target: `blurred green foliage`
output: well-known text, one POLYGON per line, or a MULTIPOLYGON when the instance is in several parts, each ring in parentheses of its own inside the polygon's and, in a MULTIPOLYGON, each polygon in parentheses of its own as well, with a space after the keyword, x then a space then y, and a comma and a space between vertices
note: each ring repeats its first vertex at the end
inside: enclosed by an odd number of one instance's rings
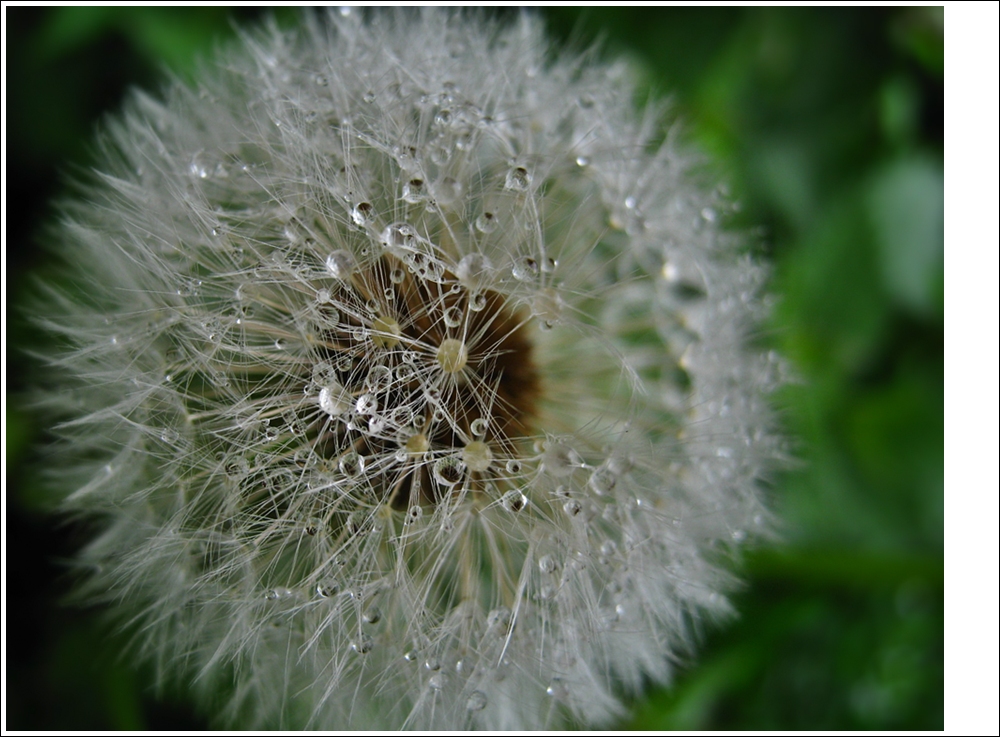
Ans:
MULTIPOLYGON (((547 9, 545 14, 556 39, 581 47, 600 37, 608 54, 633 58, 654 99, 668 93, 685 130, 713 160, 743 207, 733 226, 747 231, 774 268, 775 315, 761 338, 790 358, 797 379, 779 397, 783 423, 794 440, 796 458, 768 490, 782 525, 782 545, 746 555, 742 589, 733 596, 740 618, 722 628, 706 624, 704 639, 690 663, 680 663, 671 689, 652 689, 622 727, 641 729, 943 729, 943 344, 943 10, 939 8, 699 8, 547 9)), ((8 8, 8 304, 18 304, 26 274, 46 270, 37 244, 60 188, 59 172, 87 164, 96 120, 117 108, 129 85, 156 89, 165 67, 184 78, 201 58, 260 13, 231 8, 8 8)), ((16 729, 173 729, 205 726, 179 696, 150 694, 148 674, 135 674, 115 655, 121 647, 94 612, 60 606, 68 586, 61 564, 88 535, 80 525, 55 526, 37 501, 45 497, 32 467, 45 455, 45 433, 15 401, 6 405, 7 501, 7 726, 16 729)), ((7 366, 9 391, 23 389, 30 363, 12 350, 7 366)), ((7 324, 11 346, 28 346, 37 338, 14 316, 7 324)))

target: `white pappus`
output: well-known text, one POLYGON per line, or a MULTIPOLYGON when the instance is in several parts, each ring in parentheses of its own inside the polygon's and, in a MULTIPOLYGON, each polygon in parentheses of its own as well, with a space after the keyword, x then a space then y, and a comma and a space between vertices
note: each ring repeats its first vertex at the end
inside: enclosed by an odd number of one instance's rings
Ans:
POLYGON ((607 724, 646 682, 668 680, 671 661, 689 648, 698 619, 727 612, 725 560, 731 549, 768 531, 760 486, 779 450, 766 395, 779 383, 776 358, 749 344, 762 313, 762 271, 720 224, 728 203, 691 173, 697 161, 662 130, 661 111, 636 112, 628 67, 550 53, 538 20, 526 14, 507 24, 445 11, 362 15, 357 11, 305 16, 297 29, 254 33, 203 69, 197 85, 172 84, 161 100, 139 94, 102 138, 104 169, 66 209, 59 242, 76 287, 49 290, 42 323, 61 338, 50 405, 62 414, 64 508, 105 522, 102 533, 81 554, 87 595, 110 602, 138 629, 138 650, 166 676, 192 680, 210 695, 231 684, 222 720, 245 727, 322 728, 515 729, 607 724))

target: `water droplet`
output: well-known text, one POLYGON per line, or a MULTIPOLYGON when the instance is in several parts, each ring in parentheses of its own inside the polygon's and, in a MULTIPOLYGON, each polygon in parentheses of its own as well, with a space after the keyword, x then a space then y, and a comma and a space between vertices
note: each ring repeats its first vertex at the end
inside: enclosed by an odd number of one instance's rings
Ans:
POLYGON ((523 464, 520 460, 515 459, 511 459, 506 462, 505 466, 508 473, 513 474, 517 474, 521 472, 523 464))
POLYGON ((563 505, 563 509, 566 514, 571 517, 577 516, 582 510, 581 504, 575 500, 569 500, 563 505))
POLYGON ((382 616, 381 610, 378 607, 372 606, 363 613, 362 617, 365 622, 369 624, 376 624, 381 620, 382 616))
POLYGON ((387 389, 390 385, 392 381, 392 370, 387 366, 379 364, 372 367, 369 372, 366 378, 366 385, 374 392, 381 392, 387 389))
POLYGON ((487 616, 487 628, 494 630, 499 630, 506 632, 510 624, 511 618, 511 610, 505 606, 501 606, 490 611, 487 616))
POLYGON ((465 470, 465 463, 456 456, 450 456, 437 460, 433 467, 433 475, 435 480, 440 484, 444 486, 452 486, 461 481, 465 470))
POLYGON ((546 693, 553 698, 559 700, 564 700, 568 698, 569 692, 565 682, 560 678, 557 677, 552 679, 546 690, 546 693))
POLYGON ((443 673, 437 673, 429 678, 428 684, 432 690, 439 691, 445 687, 447 682, 447 676, 443 673))
POLYGON ((377 398, 370 394, 363 394, 355 401, 355 410, 360 415, 372 415, 376 413, 378 408, 378 402, 377 398))
POLYGON ((433 657, 425 659, 424 668, 429 671, 435 672, 441 670, 441 664, 439 660, 433 657))
POLYGON ((340 458, 338 465, 340 472, 349 478, 354 478, 363 473, 365 466, 365 457, 354 451, 349 451, 340 458))
POLYGON ((470 289, 479 287, 488 279, 492 269, 492 265, 489 259, 485 256, 479 253, 471 253, 462 257, 457 266, 456 273, 461 283, 470 289))
POLYGON ((558 568, 558 564, 554 557, 550 555, 544 555, 539 559, 538 564, 539 568, 542 573, 550 574, 555 572, 558 568))
POLYGON ((747 536, 746 532, 740 529, 736 529, 731 532, 732 538, 735 542, 740 543, 746 540, 747 536))
POLYGON ((367 91, 363 96, 363 101, 368 104, 374 103, 376 99, 375 93, 371 91, 367 91))
POLYGON ((487 432, 489 421, 485 418, 477 418, 470 423, 470 430, 474 436, 483 436, 487 432))
POLYGON ((355 225, 362 227, 366 225, 372 221, 375 215, 373 204, 365 201, 359 203, 352 208, 351 213, 351 218, 355 225))
POLYGON ((336 595, 340 591, 340 587, 338 583, 334 581, 327 581, 318 583, 315 590, 317 595, 322 598, 328 598, 336 595))
POLYGON ((481 312, 486 306, 487 302, 487 298, 485 294, 481 292, 475 292, 470 294, 469 299, 469 309, 474 312, 481 312))
POLYGON ((520 491, 515 489, 506 492, 502 498, 502 503, 505 509, 511 512, 520 512, 527 505, 528 501, 527 497, 520 491))
POLYGON ((412 248, 416 242, 417 238, 416 230, 412 226, 407 223, 395 223, 386 227, 383 231, 381 237, 381 242, 383 246, 391 249, 402 248, 412 248))
POLYGON ((592 473, 589 482, 591 488, 597 495, 604 495, 611 492, 615 487, 617 483, 617 478, 608 468, 599 468, 592 473))
POLYGON ((448 204, 457 200, 462 195, 462 186, 461 182, 451 177, 444 177, 435 187, 435 196, 437 201, 442 204, 448 204))
POLYGON ((478 440, 474 440, 464 447, 462 453, 462 459, 465 464, 471 471, 478 472, 484 471, 490 466, 493 456, 492 452, 487 444, 478 440))
POLYGON ((447 327, 454 328, 459 326, 462 322, 463 316, 463 312, 461 308, 457 306, 453 306, 446 309, 443 314, 443 321, 447 327))
POLYGON ((514 278, 520 281, 529 281, 533 280, 538 276, 539 270, 538 262, 533 257, 519 257, 512 266, 512 274, 514 278))
POLYGON ((350 401, 350 397, 344 388, 338 382, 332 382, 320 390, 318 398, 318 402, 322 410, 332 417, 342 415, 349 411, 351 405, 350 401))
POLYGON ((562 477, 572 474, 574 470, 582 465, 580 457, 572 447, 560 442, 551 443, 543 455, 543 463, 546 470, 553 476, 562 477))
POLYGON ((717 211, 713 208, 709 207, 706 207, 701 210, 701 216, 705 222, 710 223, 715 223, 718 217, 717 211))
POLYGON ((329 273, 336 279, 345 280, 349 279, 353 273, 356 266, 355 260, 352 254, 345 250, 337 250, 330 254, 326 260, 326 266, 329 273))
POLYGON ((331 292, 327 289, 318 289, 316 292, 316 301, 320 304, 325 304, 329 302, 331 298, 331 292))
POLYGON ((475 226, 481 233, 488 234, 494 232, 498 226, 498 219, 495 213, 487 211, 481 214, 475 221, 475 226))
POLYGON ((576 158, 576 164, 580 167, 585 167, 590 164, 590 160, 588 157, 581 155, 576 158))
POLYGON ((363 635, 351 643, 352 650, 359 654, 366 654, 370 652, 375 644, 371 636, 363 635))
MULTIPOLYGON (((401 267, 396 267, 391 270, 389 275, 390 281, 394 284, 401 284, 405 279, 405 272, 401 267)), ((387 294, 385 298, 390 299, 388 292, 392 290, 386 289, 387 294)))
POLYGON ((420 202, 426 197, 426 188, 424 180, 420 178, 413 178, 404 184, 402 192, 402 199, 407 202, 413 204, 420 202))
POLYGON ((467 710, 475 712, 483 710, 486 706, 488 702, 486 694, 478 690, 474 690, 470 694, 467 700, 466 705, 467 710))
POLYGON ((509 170, 505 179, 505 189, 524 192, 528 190, 532 179, 530 174, 526 168, 522 166, 518 166, 509 170))

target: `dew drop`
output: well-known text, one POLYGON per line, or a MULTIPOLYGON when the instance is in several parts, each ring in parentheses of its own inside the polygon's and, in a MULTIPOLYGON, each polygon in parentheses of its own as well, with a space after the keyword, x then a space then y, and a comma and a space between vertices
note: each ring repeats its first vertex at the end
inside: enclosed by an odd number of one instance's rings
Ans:
POLYGON ((486 295, 482 292, 475 292, 470 294, 469 299, 469 309, 474 312, 480 312, 486 307, 487 301, 486 295))
POLYGON ((506 492, 502 498, 502 504, 507 511, 514 512, 520 512, 528 504, 528 498, 520 491, 515 489, 506 492))
POLYGON ((362 617, 365 622, 369 624, 376 624, 381 620, 382 616, 381 610, 377 607, 372 606, 363 613, 362 617))
POLYGON ((475 227, 481 232, 485 234, 489 234, 495 231, 498 226, 498 219, 495 213, 487 211, 481 214, 475 221, 475 227))
POLYGON ((334 581, 327 581, 318 583, 315 590, 317 595, 322 598, 329 598, 336 595, 340 591, 340 587, 338 583, 334 581))
POLYGON ((539 270, 538 262, 533 257, 519 257, 512 266, 512 274, 514 278, 520 281, 529 281, 533 280, 538 276, 539 270))
POLYGON ((366 635, 364 635, 350 643, 353 651, 359 654, 367 654, 373 649, 374 643, 371 637, 366 635))
POLYGON ((363 101, 368 104, 374 103, 376 99, 375 93, 371 91, 367 91, 363 96, 363 101))
POLYGON ((349 478, 354 478, 363 473, 365 466, 365 457, 354 451, 349 451, 340 458, 338 465, 340 472, 349 478))
POLYGON ((615 487, 617 483, 617 478, 608 468, 599 468, 592 473, 589 482, 591 488, 597 495, 604 495, 610 493, 615 487))
POLYGON ((489 276, 492 269, 492 265, 489 259, 485 256, 479 253, 470 253, 462 257, 457 266, 456 273, 461 283, 470 288, 475 288, 480 286, 489 276))
POLYGON ((575 500, 568 500, 563 506, 563 510, 568 516, 573 517, 579 515, 582 510, 581 504, 575 500))
POLYGON ((539 569, 543 573, 550 574, 555 572, 558 568, 558 564, 553 556, 549 555, 545 555, 540 558, 538 562, 539 569))
POLYGON ((483 710, 486 706, 488 702, 486 694, 478 690, 474 690, 470 694, 467 700, 466 705, 467 710, 474 712, 483 710))
POLYGON ((392 371, 388 366, 382 365, 376 365, 371 368, 366 379, 367 386, 374 392, 381 392, 386 390, 390 385, 392 381, 392 371))
POLYGON ((416 231, 409 223, 395 223, 386 227, 381 234, 381 241, 382 245, 388 248, 409 248, 413 246, 416 240, 416 231))
POLYGON ((318 402, 321 409, 330 416, 333 417, 345 414, 350 408, 350 398, 345 389, 338 382, 333 382, 319 390, 318 402))
POLYGON ((589 158, 581 155, 576 158, 576 164, 580 167, 586 167, 590 162, 589 158))
POLYGON ((527 169, 522 166, 512 168, 508 171, 505 180, 505 188, 509 190, 518 191, 522 192, 527 191, 531 183, 531 176, 527 169))
POLYGON ((413 204, 418 203, 424 199, 426 195, 426 186, 424 180, 420 178, 413 178, 404 184, 402 192, 402 199, 407 202, 413 204))
POLYGON ((488 419, 479 417, 474 420, 470 424, 470 430, 475 437, 483 436, 486 432, 489 424, 488 419))
POLYGON ((435 186, 435 196, 438 202, 444 204, 448 204, 457 200, 462 195, 462 183, 451 177, 445 177, 435 186))
POLYGON ((320 289, 316 291, 316 301, 320 304, 325 304, 330 302, 331 296, 331 292, 327 289, 320 289))
POLYGON ((374 415, 378 409, 378 402, 377 398, 370 394, 363 394, 355 401, 355 409, 358 414, 366 416, 369 415, 374 415))
POLYGON ((433 467, 433 475, 435 480, 440 484, 444 486, 452 486, 461 481, 465 468, 465 463, 457 457, 453 456, 449 456, 436 461, 433 467))
POLYGON ((355 260, 352 254, 345 250, 337 250, 330 254, 326 260, 326 266, 329 273, 335 278, 341 280, 346 280, 350 278, 353 273, 356 266, 355 260))
POLYGON ((440 691, 445 687, 447 682, 447 676, 443 673, 437 673, 428 680, 428 684, 433 691, 440 691))
POLYGON ((505 467, 508 473, 513 474, 517 474, 521 472, 523 465, 521 461, 516 459, 511 459, 506 462, 505 467))
POLYGON ((463 316, 463 312, 461 308, 457 306, 453 306, 446 309, 443 314, 443 321, 447 327, 454 328, 459 326, 462 322, 463 316))
POLYGON ((405 272, 402 268, 396 267, 391 270, 389 275, 390 281, 394 284, 401 284, 405 279, 405 272))
POLYGON ((351 211, 351 218, 355 225, 362 227, 366 225, 372 221, 375 214, 373 205, 369 202, 363 201, 354 206, 351 211))
POLYGON ((553 698, 559 700, 565 700, 569 695, 568 689, 564 681, 560 678, 557 677, 552 679, 546 690, 546 693, 553 698))
POLYGON ((558 477, 564 477, 572 474, 575 469, 581 466, 582 462, 579 456, 574 449, 564 443, 558 442, 549 445, 543 456, 543 463, 546 470, 552 475, 558 477))

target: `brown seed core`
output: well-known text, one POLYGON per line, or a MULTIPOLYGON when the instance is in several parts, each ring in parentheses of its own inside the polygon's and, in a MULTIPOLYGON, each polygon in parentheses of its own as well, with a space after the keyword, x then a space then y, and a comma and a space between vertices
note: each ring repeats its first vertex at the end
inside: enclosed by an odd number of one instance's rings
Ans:
POLYGON ((367 457, 390 457, 402 448, 410 459, 394 465, 382 464, 377 476, 370 479, 372 491, 395 509, 406 510, 412 503, 433 504, 453 491, 434 482, 431 459, 466 452, 472 462, 464 462, 461 473, 474 486, 489 473, 490 459, 519 448, 531 432, 536 416, 541 385, 523 312, 511 308, 503 294, 490 289, 474 295, 448 270, 434 279, 415 265, 411 271, 395 256, 384 255, 371 266, 357 268, 350 280, 339 284, 330 301, 339 306, 340 322, 325 333, 319 358, 337 367, 337 381, 354 397, 373 390, 365 384, 372 365, 386 366, 393 374, 389 386, 377 391, 379 412, 392 423, 395 410, 416 415, 404 438, 397 427, 385 432, 349 430, 340 417, 329 420, 317 446, 329 459, 349 447, 367 457), (480 417, 488 420, 486 435, 473 433, 471 424, 480 417), (421 436, 417 454, 412 437, 421 436))

